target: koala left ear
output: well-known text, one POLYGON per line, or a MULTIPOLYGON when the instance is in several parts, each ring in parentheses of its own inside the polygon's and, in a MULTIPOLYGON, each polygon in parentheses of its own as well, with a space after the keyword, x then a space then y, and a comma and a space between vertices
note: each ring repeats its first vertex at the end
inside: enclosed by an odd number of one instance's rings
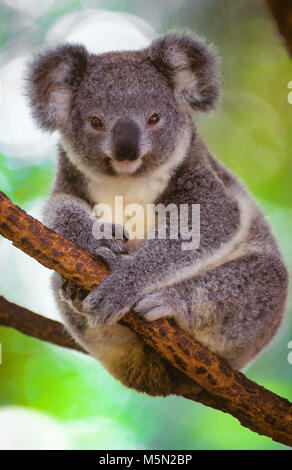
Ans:
POLYGON ((26 76, 27 90, 27 96, 35 118, 40 127, 46 130, 53 131, 68 120, 71 100, 74 89, 78 87, 85 75, 87 67, 88 58, 88 54, 86 50, 83 46, 76 44, 63 44, 52 50, 45 51, 37 56, 28 67, 26 76))
POLYGON ((176 96, 185 100, 193 109, 201 111, 209 111, 214 107, 219 96, 219 68, 217 65, 218 60, 211 46, 205 44, 203 40, 195 36, 191 33, 178 33, 172 32, 152 42, 148 50, 149 57, 154 66, 169 80, 176 96))

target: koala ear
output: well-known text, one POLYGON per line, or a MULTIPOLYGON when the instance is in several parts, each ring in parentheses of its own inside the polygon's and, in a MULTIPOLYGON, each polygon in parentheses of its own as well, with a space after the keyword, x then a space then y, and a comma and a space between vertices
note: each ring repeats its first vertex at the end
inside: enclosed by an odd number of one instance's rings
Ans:
POLYGON ((177 33, 173 32, 153 41, 148 50, 150 59, 153 64, 169 81, 178 99, 184 99, 193 109, 201 111, 209 111, 215 106, 219 93, 219 73, 217 64, 218 60, 211 46, 207 45, 203 40, 195 36, 191 33, 177 33))
POLYGON ((27 87, 27 94, 33 115, 42 129, 53 131, 68 119, 70 108, 72 94, 74 90, 80 83, 86 73, 88 54, 85 48, 80 45, 74 45, 67 44, 57 47, 56 49, 39 54, 28 67, 26 79, 27 87))

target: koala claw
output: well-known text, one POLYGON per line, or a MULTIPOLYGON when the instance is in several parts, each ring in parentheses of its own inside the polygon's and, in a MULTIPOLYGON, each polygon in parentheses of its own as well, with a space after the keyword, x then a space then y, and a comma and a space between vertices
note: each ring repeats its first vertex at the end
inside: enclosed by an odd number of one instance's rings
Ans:
POLYGON ((145 320, 150 321, 154 321, 164 317, 172 317, 176 315, 180 310, 176 300, 170 293, 166 292, 158 292, 160 291, 148 294, 144 297, 136 304, 134 308, 135 312, 139 313, 145 320))
POLYGON ((95 291, 85 299, 82 305, 83 310, 87 313, 91 315, 92 324, 97 325, 114 325, 130 308, 124 308, 117 311, 113 311, 110 302, 107 302, 106 298, 104 298, 102 292, 100 295, 98 291, 95 291))
POLYGON ((89 292, 80 286, 69 280, 65 280, 65 281, 61 287, 59 293, 63 301, 69 304, 69 305, 77 314, 83 313, 82 304, 83 301, 89 292))
POLYGON ((117 254, 128 254, 127 246, 126 245, 122 240, 116 239, 105 239, 107 238, 100 240, 100 246, 103 247, 109 248, 113 252, 117 254))

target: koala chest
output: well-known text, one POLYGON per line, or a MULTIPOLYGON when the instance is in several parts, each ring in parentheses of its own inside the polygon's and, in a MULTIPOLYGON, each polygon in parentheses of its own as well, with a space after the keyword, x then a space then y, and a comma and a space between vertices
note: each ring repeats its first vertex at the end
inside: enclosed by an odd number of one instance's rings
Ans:
POLYGON ((89 188, 90 196, 94 203, 94 215, 105 222, 123 225, 127 231, 130 239, 143 240, 146 236, 147 232, 155 226, 154 202, 165 186, 165 181, 159 178, 151 177, 133 177, 125 175, 114 178, 110 177, 105 177, 99 182, 90 183, 89 188))

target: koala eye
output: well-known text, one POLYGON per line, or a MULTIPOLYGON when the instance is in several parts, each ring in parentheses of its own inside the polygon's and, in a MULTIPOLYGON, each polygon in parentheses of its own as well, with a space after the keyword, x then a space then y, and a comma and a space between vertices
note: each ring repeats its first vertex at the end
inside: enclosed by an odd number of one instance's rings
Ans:
POLYGON ((158 123, 160 119, 160 116, 156 113, 155 113, 151 115, 147 122, 148 125, 154 125, 158 123))
POLYGON ((101 119, 96 116, 93 116, 91 119, 91 125, 93 129, 98 130, 98 129, 100 130, 104 128, 103 124, 101 120, 101 119))

